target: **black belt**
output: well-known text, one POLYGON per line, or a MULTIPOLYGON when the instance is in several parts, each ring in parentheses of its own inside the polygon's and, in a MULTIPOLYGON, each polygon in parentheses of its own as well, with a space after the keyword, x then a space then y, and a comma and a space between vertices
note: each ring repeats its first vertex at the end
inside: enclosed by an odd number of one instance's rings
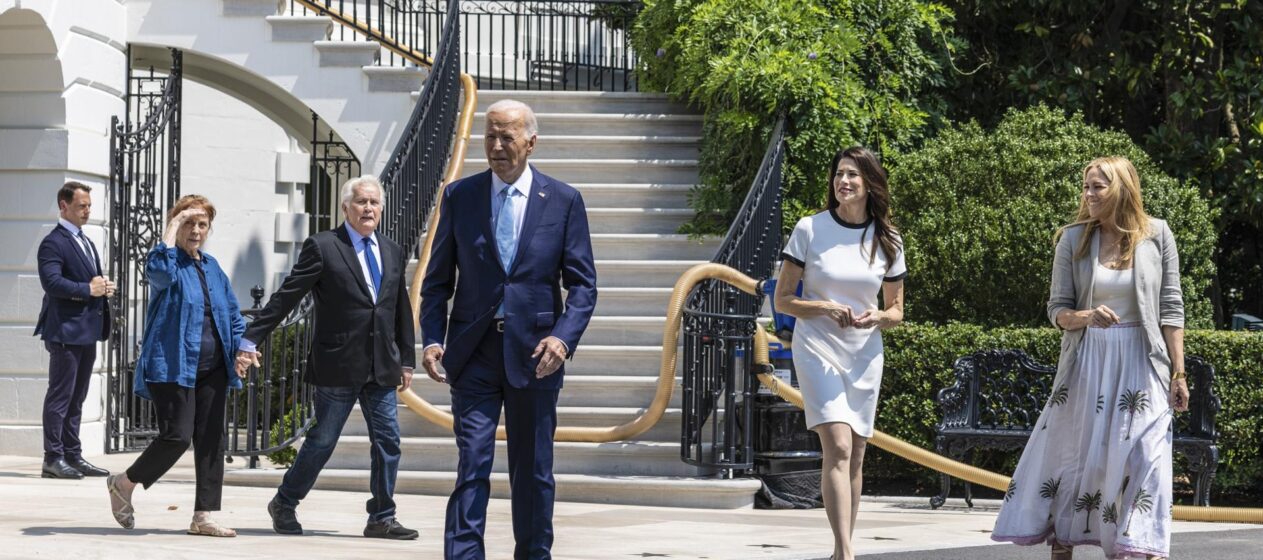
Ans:
POLYGON ((505 330, 505 319, 493 319, 493 326, 496 332, 503 333, 505 330))

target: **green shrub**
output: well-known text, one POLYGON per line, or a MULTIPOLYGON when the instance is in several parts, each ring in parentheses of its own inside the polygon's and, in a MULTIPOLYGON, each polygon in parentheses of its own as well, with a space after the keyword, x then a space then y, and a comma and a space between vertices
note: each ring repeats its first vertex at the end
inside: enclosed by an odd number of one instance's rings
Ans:
MULTIPOLYGON (((958 357, 983 349, 1004 348, 1021 349, 1043 364, 1056 364, 1060 348, 1060 332, 1051 328, 986 328, 963 324, 936 325, 906 324, 885 333, 885 370, 876 428, 923 448, 934 449, 935 429, 942 415, 935 399, 939 390, 953 384, 952 365, 958 357)), ((1203 357, 1216 368, 1216 391, 1223 403, 1217 418, 1221 459, 1213 490, 1217 495, 1244 493, 1263 496, 1263 333, 1198 330, 1187 330, 1185 354, 1203 357)), ((866 477, 877 483, 895 480, 912 481, 937 489, 937 473, 873 448, 867 458, 866 477)), ((974 463, 1010 475, 1019 453, 988 453, 974 463)), ((1184 473, 1184 462, 1177 458, 1175 467, 1177 478, 1184 473)))
POLYGON ((701 156, 701 184, 690 199, 698 217, 684 229, 691 233, 724 233, 744 197, 766 147, 767 135, 779 109, 791 118, 787 134, 788 158, 784 167, 786 223, 791 228, 798 217, 823 206, 829 163, 836 150, 858 142, 885 154, 914 146, 943 107, 926 91, 942 81, 944 43, 950 41, 942 27, 953 15, 938 3, 910 0, 895 0, 878 3, 850 0, 647 0, 633 32, 633 47, 642 53, 638 84, 645 90, 664 91, 705 111, 704 139, 701 156))
MULTIPOLYGON (((297 422, 301 412, 295 405, 281 417, 276 419, 270 428, 267 446, 272 447, 278 446, 293 436, 303 425, 297 422)), ((275 465, 289 468, 296 458, 297 452, 292 443, 265 455, 275 465)), ((314 429, 315 425, 314 419, 308 430, 314 429)))
POLYGON ((1162 172, 1150 158, 1123 133, 1095 129, 1076 115, 1068 117, 1059 110, 1039 106, 1025 110, 1010 110, 993 131, 972 123, 949 128, 917 150, 900 156, 898 165, 890 172, 894 214, 903 231, 911 274, 908 281, 908 315, 920 321, 938 322, 957 321, 992 326, 1041 326, 1047 324, 1045 311, 1054 246, 1051 239, 1057 228, 1071 221, 1080 199, 1083 166, 1096 157, 1114 155, 1130 158, 1140 174, 1146 211, 1169 222, 1178 244, 1188 327, 1209 328, 1213 323, 1213 309, 1208 295, 1215 272, 1215 213, 1193 186, 1183 185, 1162 172))

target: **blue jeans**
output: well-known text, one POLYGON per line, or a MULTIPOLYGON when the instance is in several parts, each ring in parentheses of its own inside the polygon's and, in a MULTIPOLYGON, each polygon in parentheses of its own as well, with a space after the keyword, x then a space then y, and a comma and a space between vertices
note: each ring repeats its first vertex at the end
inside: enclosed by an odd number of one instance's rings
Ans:
POLYGON ((293 509, 308 494, 335 449, 338 439, 355 403, 359 401, 368 429, 371 451, 370 489, 372 497, 367 503, 368 521, 378 523, 389 521, 395 517, 396 507, 393 496, 401 453, 396 391, 395 387, 328 387, 316 386, 315 391, 315 424, 307 434, 294 462, 285 475, 277 493, 277 504, 293 509))

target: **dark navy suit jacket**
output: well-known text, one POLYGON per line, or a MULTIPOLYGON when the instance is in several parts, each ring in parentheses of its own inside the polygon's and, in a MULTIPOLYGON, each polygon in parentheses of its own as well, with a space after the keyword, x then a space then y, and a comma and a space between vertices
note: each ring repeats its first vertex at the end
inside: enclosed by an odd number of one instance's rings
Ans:
POLYGON ((76 345, 91 345, 109 336, 110 310, 105 297, 92 297, 90 293, 91 279, 102 274, 95 245, 90 242, 94 255, 89 258, 67 228, 59 224, 42 240, 37 253, 39 277, 45 293, 34 333, 49 342, 76 345))
POLYGON ((532 166, 533 180, 513 263, 507 274, 500 264, 492 221, 491 170, 454 182, 444 192, 422 291, 421 326, 425 345, 446 343, 442 362, 452 382, 457 378, 494 318, 497 307, 504 301, 505 334, 504 338, 505 372, 510 385, 517 388, 561 388, 564 369, 537 381, 534 371, 540 359, 530 357, 540 340, 551 335, 562 340, 572 356, 593 312, 597 296, 596 277, 585 205, 577 189, 543 174, 532 166), (561 288, 568 290, 563 306, 561 288))

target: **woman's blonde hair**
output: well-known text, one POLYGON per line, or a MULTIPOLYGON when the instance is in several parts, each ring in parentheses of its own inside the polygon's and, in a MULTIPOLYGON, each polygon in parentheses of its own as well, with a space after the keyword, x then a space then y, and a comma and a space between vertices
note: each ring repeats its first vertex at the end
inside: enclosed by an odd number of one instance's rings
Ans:
MULTIPOLYGON (((1101 215, 1110 217, 1110 221, 1120 233, 1120 259, 1122 264, 1130 266, 1136 247, 1151 235, 1149 215, 1144 210, 1140 187, 1140 179, 1134 166, 1128 159, 1117 156, 1096 158, 1083 169, 1082 177, 1085 184, 1089 172, 1094 169, 1099 170, 1109 183, 1101 200, 1101 215)), ((1083 196, 1076 214, 1075 221, 1059 229, 1054 238, 1054 244, 1066 229, 1083 224, 1085 231, 1074 254, 1076 260, 1090 255, 1093 234, 1101 225, 1101 220, 1092 218, 1089 211, 1086 196, 1083 196)))
POLYGON ((185 210, 192 208, 201 208, 206 214, 209 222, 213 222, 216 215, 216 210, 213 204, 205 197, 201 195, 191 194, 180 197, 168 213, 167 221, 171 220, 185 210))

